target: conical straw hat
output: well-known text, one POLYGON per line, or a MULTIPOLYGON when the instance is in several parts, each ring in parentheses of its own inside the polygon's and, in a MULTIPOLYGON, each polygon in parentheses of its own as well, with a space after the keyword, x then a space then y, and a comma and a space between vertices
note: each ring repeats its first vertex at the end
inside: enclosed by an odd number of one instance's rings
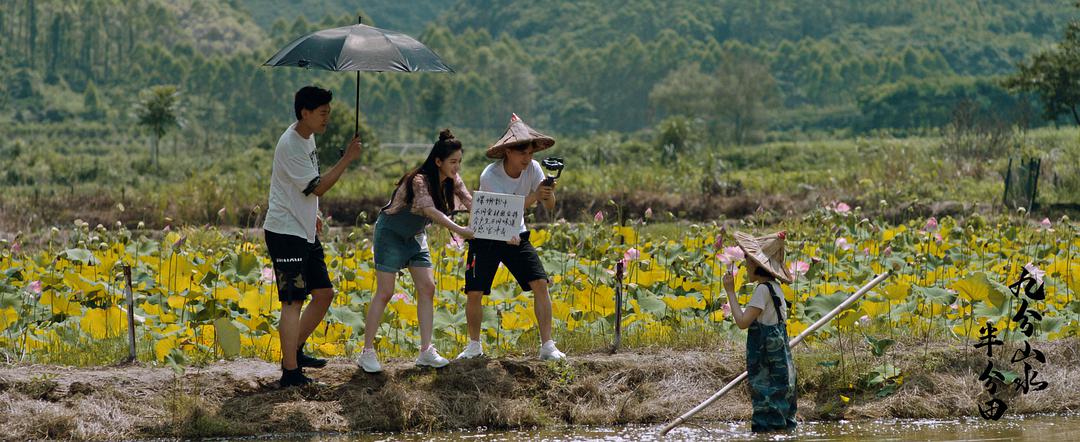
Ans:
POLYGON ((781 281, 790 284, 793 279, 785 263, 785 245, 786 232, 781 231, 773 234, 755 238, 746 233, 738 232, 734 234, 737 244, 743 251, 747 259, 751 260, 781 281))
POLYGON ((486 156, 490 158, 496 159, 505 157, 505 150, 508 148, 535 142, 534 153, 549 148, 555 144, 555 140, 551 137, 534 130, 524 123, 516 114, 512 114, 509 126, 503 136, 490 147, 486 150, 486 156))

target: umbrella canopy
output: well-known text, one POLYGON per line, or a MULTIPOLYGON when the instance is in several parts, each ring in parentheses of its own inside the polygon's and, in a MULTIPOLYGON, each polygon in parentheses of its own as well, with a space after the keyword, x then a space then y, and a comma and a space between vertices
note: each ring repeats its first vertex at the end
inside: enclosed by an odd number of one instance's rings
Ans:
POLYGON ((357 71, 356 112, 355 132, 359 133, 359 71, 388 72, 454 72, 435 53, 418 41, 404 34, 365 25, 359 23, 354 25, 317 31, 298 38, 279 51, 266 62, 264 66, 289 66, 337 71, 357 71))
POLYGON ((296 39, 268 60, 264 65, 269 66, 292 66, 337 71, 454 72, 435 53, 418 41, 404 34, 360 24, 318 31, 296 39))

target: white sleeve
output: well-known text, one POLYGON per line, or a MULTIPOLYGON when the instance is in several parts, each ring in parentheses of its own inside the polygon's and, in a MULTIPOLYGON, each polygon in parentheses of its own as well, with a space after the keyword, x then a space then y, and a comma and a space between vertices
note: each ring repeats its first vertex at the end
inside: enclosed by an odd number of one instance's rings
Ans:
POLYGON ((491 172, 490 172, 493 166, 489 164, 482 172, 480 177, 479 184, 479 191, 489 192, 493 192, 493 188, 492 184, 493 177, 491 172))
POLYGON ((767 304, 771 301, 769 291, 765 284, 758 284, 755 288, 752 296, 746 307, 756 307, 760 309, 764 312, 767 304))
POLYGON ((280 172, 286 181, 301 191, 305 190, 310 184, 320 176, 319 171, 313 163, 308 155, 302 153, 298 154, 291 149, 281 152, 281 161, 277 164, 281 166, 280 172))
POLYGON ((530 168, 531 170, 531 174, 530 178, 533 182, 530 182, 530 192, 536 191, 544 179, 545 175, 543 170, 540 165, 536 160, 532 160, 530 168))

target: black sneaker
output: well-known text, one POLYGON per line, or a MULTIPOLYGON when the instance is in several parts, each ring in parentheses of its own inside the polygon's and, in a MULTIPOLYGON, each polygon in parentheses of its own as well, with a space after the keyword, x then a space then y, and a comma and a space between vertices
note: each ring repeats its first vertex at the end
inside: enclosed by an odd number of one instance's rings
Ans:
POLYGON ((303 345, 297 351, 297 362, 299 367, 317 368, 321 368, 326 366, 328 361, 326 359, 322 359, 314 357, 308 355, 303 352, 303 345))
POLYGON ((305 386, 313 383, 314 381, 303 374, 302 369, 299 367, 292 370, 282 369, 282 375, 279 383, 281 388, 296 386, 305 386))

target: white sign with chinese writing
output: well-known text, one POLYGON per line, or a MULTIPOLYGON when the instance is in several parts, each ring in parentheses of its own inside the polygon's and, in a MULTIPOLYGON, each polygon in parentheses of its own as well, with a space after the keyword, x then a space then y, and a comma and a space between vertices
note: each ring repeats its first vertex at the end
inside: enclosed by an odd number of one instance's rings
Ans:
POLYGON ((478 191, 473 193, 472 207, 470 221, 470 227, 475 234, 475 238, 507 241, 519 234, 519 229, 523 220, 525 196, 478 191))

